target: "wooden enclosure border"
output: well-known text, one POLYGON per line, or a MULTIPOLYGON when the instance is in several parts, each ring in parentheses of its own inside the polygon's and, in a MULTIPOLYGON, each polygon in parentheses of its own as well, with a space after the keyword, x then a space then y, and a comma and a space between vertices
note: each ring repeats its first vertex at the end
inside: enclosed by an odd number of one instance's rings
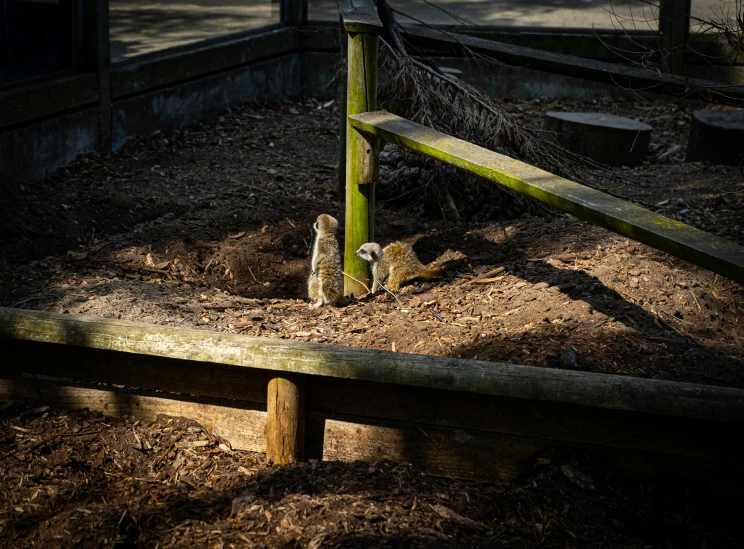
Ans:
POLYGON ((554 450, 589 451, 621 470, 667 473, 722 485, 741 472, 742 459, 736 437, 729 436, 744 424, 744 390, 610 375, 390 352, 143 324, 113 320, 0 308, 0 341, 5 358, 0 366, 0 400, 22 399, 64 409, 91 408, 112 415, 129 414, 153 421, 161 413, 193 418, 237 448, 266 453, 275 464, 310 458, 331 460, 388 459, 413 463, 428 473, 460 478, 515 480, 540 455, 554 450))

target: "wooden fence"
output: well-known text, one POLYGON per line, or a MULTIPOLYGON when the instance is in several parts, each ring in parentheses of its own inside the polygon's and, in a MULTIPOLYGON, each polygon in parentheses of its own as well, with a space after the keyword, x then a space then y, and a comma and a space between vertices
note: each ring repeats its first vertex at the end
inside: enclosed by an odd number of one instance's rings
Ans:
MULTIPOLYGON (((374 241, 374 191, 378 170, 379 138, 458 168, 597 225, 669 253, 744 284, 744 247, 725 239, 651 212, 629 202, 554 175, 524 163, 385 112, 368 112, 376 106, 377 36, 382 27, 371 0, 339 0, 339 7, 348 35, 348 61, 346 147, 346 217, 345 270, 357 279, 368 279, 366 262, 353 255, 362 243, 374 241)), ((346 294, 361 293, 364 287, 352 280, 345 285, 346 294)))
POLYGON ((229 441, 235 448, 263 452, 278 463, 310 458, 349 460, 395 460, 413 463, 428 473, 460 478, 512 480, 549 451, 586 452, 624 470, 675 475, 708 481, 726 489, 741 478, 743 460, 737 435, 744 423, 744 390, 618 376, 380 351, 116 321, 0 308, 0 342, 4 358, 0 367, 0 399, 23 399, 63 408, 90 408, 112 415, 130 414, 151 420, 161 413, 191 417, 229 441))
MULTIPOLYGON (((0 309, 0 400, 24 398, 58 407, 95 409, 111 415, 130 414, 152 420, 160 413, 189 416, 231 442, 235 448, 264 452, 278 464, 306 458, 408 461, 431 474, 480 479, 513 479, 540 456, 555 450, 589 452, 625 470, 670 474, 708 481, 734 494, 743 477, 738 435, 744 422, 744 390, 580 372, 369 350, 9 309, 0 309)), ((368 218, 352 220, 352 239, 373 237, 373 209, 379 139, 389 140, 460 167, 558 207, 741 280, 742 254, 734 245, 641 211, 617 199, 588 194, 573 183, 384 113, 375 113, 376 34, 380 26, 373 11, 358 1, 346 11, 349 52, 348 148, 349 214, 368 218)))

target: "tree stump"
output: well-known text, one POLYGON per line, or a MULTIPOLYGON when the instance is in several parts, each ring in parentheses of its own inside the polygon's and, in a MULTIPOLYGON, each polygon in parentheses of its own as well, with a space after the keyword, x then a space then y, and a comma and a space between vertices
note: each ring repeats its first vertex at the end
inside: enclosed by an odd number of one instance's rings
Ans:
POLYGON ((688 142, 686 161, 708 161, 715 164, 737 165, 744 160, 744 110, 699 110, 693 112, 688 142))
POLYGON ((601 163, 612 166, 637 166, 643 163, 649 146, 652 127, 648 125, 632 119, 601 113, 583 113, 547 112, 544 121, 546 130, 556 132, 559 143, 567 149, 601 163))

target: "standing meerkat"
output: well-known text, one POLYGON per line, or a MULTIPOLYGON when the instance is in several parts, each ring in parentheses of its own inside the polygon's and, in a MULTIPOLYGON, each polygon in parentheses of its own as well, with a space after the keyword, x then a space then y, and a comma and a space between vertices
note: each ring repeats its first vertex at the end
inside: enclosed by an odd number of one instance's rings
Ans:
POLYGON ((330 304, 337 305, 343 303, 343 279, 341 259, 336 234, 338 227, 338 221, 331 216, 322 213, 312 226, 316 234, 312 253, 311 272, 308 281, 308 294, 313 303, 310 307, 315 308, 330 304))
POLYGON ((358 257, 371 263, 373 276, 373 284, 371 292, 375 293, 380 286, 387 283, 390 290, 397 291, 405 283, 416 278, 438 278, 442 276, 442 270, 437 268, 431 269, 426 267, 421 263, 410 245, 402 242, 394 242, 382 249, 378 243, 365 243, 355 253, 358 257))

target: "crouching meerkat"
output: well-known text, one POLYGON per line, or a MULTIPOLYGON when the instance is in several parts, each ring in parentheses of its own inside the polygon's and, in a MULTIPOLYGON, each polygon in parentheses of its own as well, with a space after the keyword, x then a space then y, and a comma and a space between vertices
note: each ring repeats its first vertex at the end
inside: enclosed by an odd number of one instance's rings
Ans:
POLYGON ((341 259, 336 234, 338 227, 338 221, 333 217, 322 213, 313 225, 315 233, 311 264, 311 271, 308 281, 308 294, 312 302, 311 307, 316 308, 329 304, 338 305, 344 303, 343 292, 343 279, 341 259))
POLYGON ((393 242, 383 249, 378 243, 365 243, 354 254, 371 263, 373 276, 373 284, 371 292, 375 293, 380 286, 387 283, 389 289, 396 292, 405 283, 416 278, 439 278, 443 274, 441 269, 431 269, 426 267, 421 263, 410 245, 402 242, 393 242))

